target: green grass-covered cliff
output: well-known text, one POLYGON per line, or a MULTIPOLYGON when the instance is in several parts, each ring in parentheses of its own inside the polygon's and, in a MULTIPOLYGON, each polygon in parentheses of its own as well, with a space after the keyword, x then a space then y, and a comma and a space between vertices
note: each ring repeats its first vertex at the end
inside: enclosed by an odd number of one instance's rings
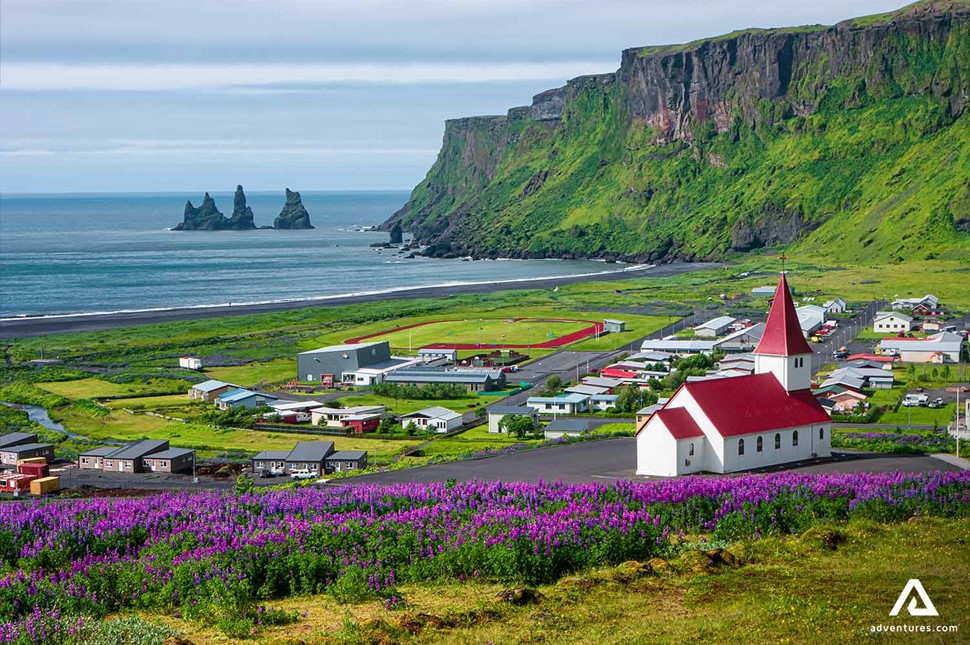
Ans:
POLYGON ((970 234, 970 78, 970 0, 937 0, 835 25, 737 32, 687 44, 625 50, 617 73, 582 77, 535 96, 532 106, 513 108, 505 115, 448 120, 439 157, 403 208, 387 220, 387 229, 399 222, 435 255, 471 255, 479 257, 598 257, 641 260, 716 259, 765 246, 790 245, 843 260, 895 261, 931 257, 965 258, 970 234))

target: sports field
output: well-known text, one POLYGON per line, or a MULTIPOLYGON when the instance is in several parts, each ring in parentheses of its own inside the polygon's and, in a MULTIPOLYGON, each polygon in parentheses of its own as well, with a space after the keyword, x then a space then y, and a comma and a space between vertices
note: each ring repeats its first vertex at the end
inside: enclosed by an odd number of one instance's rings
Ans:
POLYGON ((370 341, 388 341, 392 349, 406 351, 429 346, 442 346, 463 349, 504 347, 509 348, 549 348, 562 346, 593 335, 601 330, 602 324, 591 320, 528 318, 471 318, 467 319, 424 322, 395 328, 349 339, 345 342, 352 343, 370 341))

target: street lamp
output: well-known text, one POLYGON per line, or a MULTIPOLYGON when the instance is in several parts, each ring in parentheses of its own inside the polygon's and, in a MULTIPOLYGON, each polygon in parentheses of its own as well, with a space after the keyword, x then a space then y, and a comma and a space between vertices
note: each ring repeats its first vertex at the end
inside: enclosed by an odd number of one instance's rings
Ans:
POLYGON ((196 472, 196 454, 193 450, 192 470, 193 480, 193 484, 198 484, 198 478, 196 472))

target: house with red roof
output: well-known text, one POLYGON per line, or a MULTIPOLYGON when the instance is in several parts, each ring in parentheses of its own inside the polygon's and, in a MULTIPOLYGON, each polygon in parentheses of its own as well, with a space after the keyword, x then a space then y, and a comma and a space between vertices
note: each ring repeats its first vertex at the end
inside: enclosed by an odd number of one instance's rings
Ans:
POLYGON ((762 337, 754 352, 754 373, 733 378, 685 382, 664 406, 641 425, 637 432, 637 475, 672 476, 703 472, 728 473, 830 456, 831 419, 810 391, 812 350, 804 338, 785 275, 781 274, 762 337))

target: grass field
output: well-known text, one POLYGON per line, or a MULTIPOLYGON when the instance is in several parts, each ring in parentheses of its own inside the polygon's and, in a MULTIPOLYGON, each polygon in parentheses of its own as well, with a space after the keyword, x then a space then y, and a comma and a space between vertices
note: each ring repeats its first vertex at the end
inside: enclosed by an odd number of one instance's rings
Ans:
POLYGON ((186 381, 179 381, 167 379, 158 379, 152 380, 147 383, 137 381, 132 383, 118 384, 94 378, 87 378, 70 381, 38 383, 37 386, 43 389, 70 399, 76 399, 129 396, 157 392, 171 392, 177 390, 187 390, 191 384, 186 381))
POLYGON ((463 397, 459 399, 427 400, 416 400, 396 399, 370 394, 360 394, 339 399, 340 403, 345 407, 365 405, 384 405, 389 412, 396 414, 407 414, 430 407, 439 406, 453 410, 460 413, 498 401, 502 397, 482 397, 475 395, 463 397))
POLYGON ((511 318, 470 318, 461 320, 448 320, 428 323, 405 330, 394 331, 369 338, 365 341, 388 341, 392 349, 404 351, 415 351, 422 346, 438 343, 497 345, 510 344, 537 344, 546 342, 590 327, 591 323, 579 321, 566 322, 535 319, 516 320, 511 318))
POLYGON ((886 411, 877 422, 887 424, 896 424, 903 428, 911 423, 915 425, 935 425, 939 427, 945 427, 954 419, 954 404, 946 404, 942 407, 935 409, 924 407, 907 407, 901 406, 897 412, 886 411))
MULTIPOLYGON (((560 643, 565 645, 595 643, 718 643, 746 645, 753 641, 800 643, 897 642, 956 643, 970 622, 970 591, 965 583, 970 575, 970 552, 963 545, 970 530, 969 519, 915 518, 906 523, 886 524, 858 521, 841 528, 847 541, 831 549, 810 537, 767 538, 730 549, 741 557, 741 566, 710 567, 687 554, 671 561, 667 573, 629 578, 608 567, 584 572, 566 582, 538 588, 544 597, 536 604, 518 607, 494 601, 496 594, 509 586, 472 580, 431 585, 398 584, 407 604, 404 611, 387 611, 380 600, 341 605, 324 595, 273 601, 271 606, 307 615, 296 624, 266 628, 258 642, 302 641, 336 643, 560 643), (898 595, 909 578, 919 578, 940 617, 888 617, 898 595), (957 625, 960 632, 911 635, 870 633, 873 625, 957 625), (413 625, 419 613, 426 617, 426 626, 410 634, 402 626, 413 625)), ((169 616, 161 619, 199 645, 228 642, 219 631, 169 616)))
POLYGON ((296 362, 295 357, 291 359, 281 359, 268 362, 254 362, 240 366, 205 368, 205 375, 209 378, 229 382, 246 387, 255 387, 281 383, 296 379, 296 362))
POLYGON ((106 401, 102 404, 107 408, 116 409, 128 408, 128 409, 153 411, 178 409, 194 410, 198 411, 202 405, 200 401, 188 398, 185 394, 174 394, 149 397, 123 398, 106 401))
POLYGON ((519 443, 539 443, 540 440, 531 440, 521 439, 502 433, 488 433, 488 425, 481 425, 454 436, 447 437, 436 440, 421 451, 423 456, 448 456, 494 448, 500 448, 519 443))
POLYGON ((221 429, 199 424, 181 423, 157 417, 114 410, 102 417, 93 417, 77 410, 60 410, 55 415, 68 430, 98 440, 130 441, 143 438, 170 440, 173 445, 201 450, 255 453, 265 450, 288 449, 300 441, 333 441, 337 450, 367 450, 371 460, 388 458, 411 446, 419 444, 421 440, 384 440, 302 434, 278 433, 239 429, 221 429))

